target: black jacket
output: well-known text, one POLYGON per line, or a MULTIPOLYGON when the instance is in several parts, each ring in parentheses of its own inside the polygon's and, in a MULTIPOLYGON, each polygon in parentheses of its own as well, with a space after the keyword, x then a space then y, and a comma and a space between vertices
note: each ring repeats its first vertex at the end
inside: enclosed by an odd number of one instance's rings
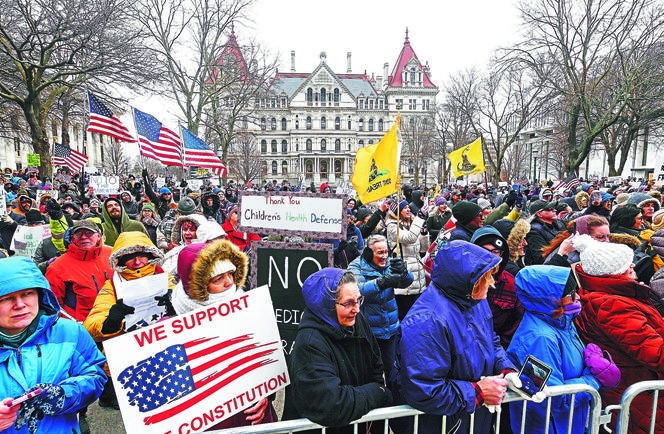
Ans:
POLYGON ((542 248, 550 244, 553 239, 558 233, 562 229, 557 226, 556 220, 551 224, 543 222, 536 216, 531 222, 531 228, 525 239, 529 245, 526 246, 525 257, 525 265, 539 265, 544 264, 544 260, 542 248))
MULTIPOLYGON (((314 422, 327 426, 343 426, 361 417, 373 409, 391 404, 391 394, 384 385, 383 376, 383 369, 379 347, 365 318, 358 313, 352 333, 346 333, 326 323, 308 309, 305 309, 299 327, 289 365, 291 383, 286 392, 284 420, 306 417, 314 422)), ((339 430, 328 430, 329 433, 346 432, 347 428, 339 430)))

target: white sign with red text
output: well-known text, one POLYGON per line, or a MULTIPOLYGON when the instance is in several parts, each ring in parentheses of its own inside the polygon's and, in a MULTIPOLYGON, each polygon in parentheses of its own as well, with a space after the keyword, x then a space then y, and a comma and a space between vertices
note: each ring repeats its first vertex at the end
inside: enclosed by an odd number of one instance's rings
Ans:
POLYGON ((253 405, 289 384, 289 378, 268 287, 263 286, 247 292, 241 292, 234 298, 196 310, 114 338, 103 343, 127 434, 168 434, 201 432, 253 405))

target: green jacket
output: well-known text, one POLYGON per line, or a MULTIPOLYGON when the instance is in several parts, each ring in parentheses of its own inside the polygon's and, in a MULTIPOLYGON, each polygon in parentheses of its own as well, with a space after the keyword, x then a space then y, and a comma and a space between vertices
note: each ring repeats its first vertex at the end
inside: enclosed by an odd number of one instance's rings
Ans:
POLYGON ((149 237, 149 235, 142 223, 129 218, 122 206, 120 207, 121 211, 120 230, 118 231, 107 211, 106 203, 108 202, 108 198, 103 205, 103 212, 104 222, 102 225, 105 239, 104 244, 113 247, 120 233, 125 232, 136 231, 144 233, 145 235, 149 237))

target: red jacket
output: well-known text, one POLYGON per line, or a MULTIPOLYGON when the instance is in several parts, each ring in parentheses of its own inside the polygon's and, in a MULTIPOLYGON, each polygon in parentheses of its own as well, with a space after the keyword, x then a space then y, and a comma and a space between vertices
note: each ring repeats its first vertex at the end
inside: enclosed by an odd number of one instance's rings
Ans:
POLYGON ((227 239, 237 246, 240 250, 244 252, 245 248, 249 247, 252 241, 261 241, 260 236, 254 233, 246 233, 237 231, 232 225, 229 220, 226 220, 222 226, 227 235, 226 234, 227 239))
POLYGON ((83 322, 92 308, 99 291, 112 273, 109 260, 112 248, 101 244, 98 247, 88 250, 82 250, 73 244, 69 245, 66 252, 55 260, 47 269, 46 277, 62 308, 77 321, 83 322))
MULTIPOLYGON (((576 264, 576 270, 580 283, 583 308, 576 321, 580 336, 587 343, 595 343, 603 350, 608 351, 621 372, 621 381, 617 387, 610 390, 600 389, 603 406, 618 404, 625 389, 634 383, 649 380, 664 380, 664 320, 649 299, 650 288, 635 281, 631 281, 619 276, 591 276, 583 272, 580 266, 576 264)), ((635 434, 646 434, 649 429, 652 395, 643 393, 635 398, 631 408, 629 432, 635 434)), ((659 397, 655 432, 660 433, 664 432, 664 397, 659 397)), ((611 429, 616 432, 614 416, 611 429)))

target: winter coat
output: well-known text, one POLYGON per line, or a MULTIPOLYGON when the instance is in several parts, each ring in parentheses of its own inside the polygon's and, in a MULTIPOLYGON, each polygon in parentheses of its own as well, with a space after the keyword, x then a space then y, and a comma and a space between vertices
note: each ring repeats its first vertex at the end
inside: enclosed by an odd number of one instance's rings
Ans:
POLYGON ((177 217, 171 233, 171 239, 168 252, 165 254, 161 265, 163 269, 173 275, 177 273, 177 268, 178 256, 180 252, 185 246, 182 240, 182 226, 184 222, 191 222, 196 225, 197 238, 191 242, 203 242, 208 240, 198 240, 198 228, 207 221, 201 214, 192 214, 190 215, 177 217))
POLYGON ((456 240, 460 240, 470 242, 475 230, 468 227, 457 222, 453 230, 451 231, 449 240, 451 241, 456 240))
MULTIPOLYGON (((592 276, 585 273, 578 264, 575 269, 580 282, 583 308, 576 321, 580 334, 584 341, 598 345, 603 350, 608 351, 621 372, 621 380, 617 387, 609 390, 600 388, 603 406, 619 404, 624 391, 631 385, 637 382, 652 380, 664 380, 664 320, 649 300, 651 289, 635 281, 631 281, 619 276, 592 276)), ((635 397, 630 410, 629 434, 644 434, 648 432, 652 405, 652 394, 643 394, 635 397)), ((664 397, 660 395, 657 410, 655 432, 659 433, 664 432, 664 397)), ((616 433, 615 417, 610 427, 616 433)))
POLYGON ((145 228, 147 232, 149 237, 153 244, 157 245, 157 241, 158 227, 161 222, 158 216, 153 214, 155 217, 144 217, 140 212, 137 218, 137 221, 141 222, 145 228))
POLYGON ((143 177, 144 181, 145 188, 145 192, 149 199, 155 206, 159 215, 159 217, 163 220, 167 212, 171 210, 170 203, 171 205, 172 201, 169 197, 169 200, 164 199, 162 195, 157 196, 154 191, 147 177, 143 177))
POLYGON ((431 240, 436 240, 441 230, 445 231, 444 230, 446 224, 452 216, 452 212, 449 208, 442 214, 439 207, 435 207, 435 208, 429 215, 427 221, 427 228, 429 232, 431 240))
POLYGON ((545 223, 535 216, 531 222, 530 221, 531 228, 529 232, 526 236, 527 245, 525 253, 525 261, 526 265, 536 265, 544 263, 542 248, 548 245, 558 233, 559 229, 555 222, 553 224, 545 223))
MULTIPOLYGON (((322 425, 334 427, 346 425, 378 407, 390 405, 389 393, 384 385, 382 362, 378 345, 365 318, 359 312, 352 330, 342 328, 336 320, 335 300, 326 298, 328 288, 336 288, 343 270, 325 269, 309 277, 305 282, 302 289, 307 307, 302 315, 289 364, 291 383, 286 392, 284 420, 305 417, 322 425)), ((331 433, 349 431, 348 430, 327 430, 331 433)))
POLYGON ((124 232, 130 232, 135 231, 144 233, 147 237, 149 235, 142 223, 129 218, 123 207, 121 207, 121 216, 120 218, 119 231, 116 227, 109 214, 108 213, 106 205, 107 199, 103 205, 103 212, 104 222, 102 225, 106 245, 111 247, 115 245, 119 235, 124 232))
POLYGON ((500 339, 494 332, 491 311, 486 300, 476 300, 471 297, 472 290, 480 277, 497 265, 501 259, 481 247, 458 240, 444 244, 437 253, 432 270, 432 281, 406 315, 397 334, 396 364, 390 379, 393 393, 402 401, 431 416, 420 416, 420 432, 441 432, 441 415, 448 415, 448 428, 460 422, 459 432, 469 432, 469 414, 476 411, 475 433, 488 433, 491 428, 489 414, 485 407, 476 410, 476 392, 473 383, 480 381, 481 377, 501 374, 502 370, 514 368, 500 344, 500 339))
POLYGON ((211 192, 207 192, 202 195, 201 200, 201 206, 203 211, 203 215, 210 220, 222 225, 225 219, 223 214, 221 211, 221 206, 220 199, 218 195, 211 192), (213 201, 213 205, 211 207, 207 205, 207 199, 211 197, 213 201))
MULTIPOLYGON (((523 268, 515 280, 517 294, 526 311, 520 324, 507 350, 509 356, 520 366, 530 354, 551 367, 553 371, 546 385, 553 386, 571 384, 587 384, 599 390, 600 384, 590 373, 584 362, 583 352, 585 345, 581 340, 574 326, 571 314, 557 319, 551 318, 551 313, 558 307, 553 300, 560 300, 572 269, 544 265, 523 268)), ((551 432, 558 433, 566 432, 571 400, 571 395, 552 397, 551 420, 551 432)), ((525 431, 529 433, 543 433, 547 401, 540 404, 529 402, 527 407, 525 431)), ((590 399, 589 393, 576 394, 572 433, 583 433, 590 399)), ((519 432, 521 425, 522 402, 510 403, 511 424, 514 432, 519 432)))
MULTIPOLYGON (((40 309, 45 313, 39 318, 36 330, 17 348, 0 345, 0 398, 21 396, 37 383, 48 383, 61 386, 65 393, 64 408, 58 415, 45 417, 37 423, 37 433, 68 434, 79 433, 77 411, 93 403, 101 393, 106 380, 102 367, 105 359, 83 327, 75 322, 58 317, 59 305, 46 280, 36 266, 27 258, 15 257, 0 260, 0 297, 13 292, 29 288, 38 288, 43 295, 40 301, 40 309)), ((28 434, 27 423, 21 430, 15 431, 11 428, 2 432, 28 434)))
POLYGON ((48 237, 40 242, 35 251, 32 258, 33 262, 35 262, 42 273, 45 275, 51 259, 53 259, 62 255, 62 252, 54 245, 52 237, 48 237))
POLYGON ((88 250, 83 250, 73 244, 69 244, 65 253, 50 264, 46 272, 46 278, 49 282, 53 291, 64 311, 77 321, 83 322, 92 308, 99 291, 111 273, 111 268, 109 264, 109 259, 112 248, 102 245, 101 240, 96 247, 88 250))
POLYGON ((525 312, 525 309, 517 297, 514 284, 514 276, 505 270, 498 276, 494 275, 495 281, 494 287, 489 289, 487 299, 492 313, 493 319, 494 330, 500 338, 501 345, 506 349, 511 341, 512 337, 516 331, 525 312))
POLYGON ((381 222, 385 218, 386 212, 379 209, 374 212, 366 223, 362 223, 357 226, 361 234, 363 239, 367 239, 375 231, 383 235, 385 234, 385 229, 382 224, 380 229, 376 231, 376 229, 381 222))
POLYGON ((237 230, 231 224, 230 220, 226 220, 222 227, 226 233, 227 239, 237 246, 241 251, 247 250, 250 246, 252 241, 262 241, 259 235, 255 233, 249 233, 241 232, 237 230))
MULTIPOLYGON (((421 235, 421 230, 424 220, 416 216, 407 230, 402 223, 399 229, 399 250, 396 255, 402 257, 408 269, 413 274, 413 283, 407 288, 403 289, 399 288, 394 290, 396 295, 402 295, 421 294, 426 287, 426 279, 424 267, 420 259, 420 252, 428 249, 430 244, 428 235, 421 235)), ((388 247, 391 251, 396 248, 397 240, 397 219, 389 217, 387 223, 387 233, 388 247)))
POLYGON ((131 193, 127 191, 123 191, 119 197, 123 207, 125 211, 130 219, 135 220, 138 214, 138 207, 137 203, 133 199, 131 193), (129 201, 125 201, 121 196, 125 194, 129 195, 130 199, 129 201))
MULTIPOLYGON (((373 252, 367 246, 361 256, 352 261, 348 268, 356 276, 361 294, 365 297, 364 303, 361 307, 361 311, 367 320, 375 337, 379 339, 388 339, 395 335, 399 325, 397 304, 395 298, 395 288, 380 289, 376 282, 377 278, 390 274, 389 262, 384 268, 380 268, 376 265, 367 256, 373 256, 373 252)), ((403 277, 401 286, 409 286, 413 280, 412 274, 409 270, 407 275, 403 277)))

